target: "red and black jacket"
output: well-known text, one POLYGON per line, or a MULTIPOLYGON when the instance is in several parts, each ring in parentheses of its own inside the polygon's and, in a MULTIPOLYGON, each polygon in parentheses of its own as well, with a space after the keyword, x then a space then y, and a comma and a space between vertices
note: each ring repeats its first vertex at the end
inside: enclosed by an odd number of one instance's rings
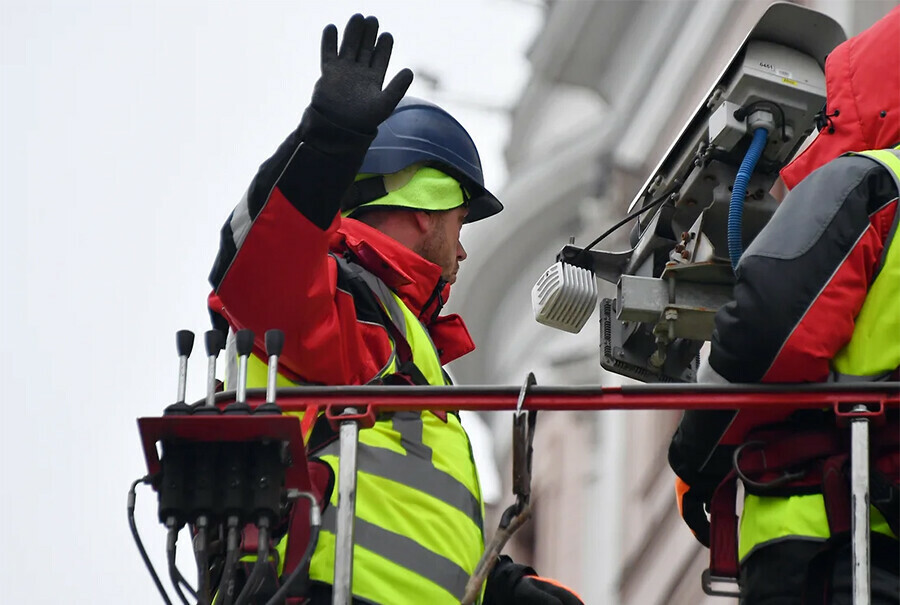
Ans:
POLYGON ((252 329, 257 336, 255 352, 264 359, 263 334, 274 327, 286 333, 280 371, 291 380, 328 385, 366 384, 383 368, 393 349, 378 301, 368 288, 341 270, 334 255, 345 256, 381 278, 426 325, 444 365, 475 348, 459 316, 438 316, 450 289, 441 279, 441 269, 386 235, 358 221, 339 217, 340 200, 355 177, 373 135, 350 131, 332 123, 310 108, 297 128, 259 170, 248 191, 223 226, 219 252, 210 275, 213 290, 208 301, 211 313, 223 317, 233 329, 252 329))

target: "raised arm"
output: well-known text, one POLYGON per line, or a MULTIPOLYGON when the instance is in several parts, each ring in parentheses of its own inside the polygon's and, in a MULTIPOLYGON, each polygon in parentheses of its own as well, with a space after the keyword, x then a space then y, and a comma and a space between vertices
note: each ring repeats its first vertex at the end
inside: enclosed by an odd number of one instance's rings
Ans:
POLYGON ((232 326, 255 330, 258 348, 261 353, 263 331, 277 326, 288 334, 282 358, 285 368, 300 378, 325 368, 328 376, 341 377, 340 365, 351 361, 333 353, 365 354, 345 341, 354 337, 341 328, 348 325, 346 304, 338 304, 336 267, 328 255, 330 241, 339 224, 340 200, 355 176, 380 123, 390 115, 412 81, 412 72, 405 68, 382 90, 394 40, 387 32, 378 37, 378 19, 354 15, 346 26, 340 50, 337 46, 337 31, 334 25, 326 26, 322 39, 321 75, 299 126, 260 168, 249 189, 222 228, 219 252, 209 278, 213 289, 209 302, 211 310, 224 316, 232 326))

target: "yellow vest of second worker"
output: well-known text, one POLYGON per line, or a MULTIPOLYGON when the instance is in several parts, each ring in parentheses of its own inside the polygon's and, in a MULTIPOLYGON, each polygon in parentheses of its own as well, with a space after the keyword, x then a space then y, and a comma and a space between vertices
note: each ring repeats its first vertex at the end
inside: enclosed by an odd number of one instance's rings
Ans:
MULTIPOLYGON (((842 380, 875 380, 900 367, 900 247, 895 233, 899 219, 895 218, 891 239, 886 244, 879 271, 868 292, 862 308, 855 320, 854 331, 850 340, 832 360, 832 371, 842 380)), ((741 561, 754 550, 774 541, 791 537, 809 540, 827 540, 830 536, 823 495, 819 494, 785 497, 768 497, 748 494, 745 499, 740 528, 739 553, 741 561)), ((893 175, 900 192, 900 150, 875 150, 854 154, 868 157, 883 165, 893 175)), ((873 506, 870 517, 871 531, 894 537, 883 515, 873 506)))

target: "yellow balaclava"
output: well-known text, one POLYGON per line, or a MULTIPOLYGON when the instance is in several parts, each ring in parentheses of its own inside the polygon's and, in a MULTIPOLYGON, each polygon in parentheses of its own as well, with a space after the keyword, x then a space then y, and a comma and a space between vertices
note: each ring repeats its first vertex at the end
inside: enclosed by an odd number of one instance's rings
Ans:
POLYGON ((467 202, 469 198, 461 185, 457 180, 438 169, 420 164, 414 164, 398 172, 384 175, 359 174, 356 178, 357 182, 373 178, 382 178, 387 195, 342 212, 343 217, 351 217, 361 210, 372 208, 406 208, 431 211, 451 210, 467 202))

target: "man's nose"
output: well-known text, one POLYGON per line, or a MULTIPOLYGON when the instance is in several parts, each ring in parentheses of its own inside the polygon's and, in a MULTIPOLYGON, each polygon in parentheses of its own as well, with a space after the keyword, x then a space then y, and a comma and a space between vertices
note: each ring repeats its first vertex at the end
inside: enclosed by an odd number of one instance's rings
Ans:
POLYGON ((463 261, 467 258, 467 254, 461 242, 458 242, 457 253, 457 258, 459 261, 463 261))

